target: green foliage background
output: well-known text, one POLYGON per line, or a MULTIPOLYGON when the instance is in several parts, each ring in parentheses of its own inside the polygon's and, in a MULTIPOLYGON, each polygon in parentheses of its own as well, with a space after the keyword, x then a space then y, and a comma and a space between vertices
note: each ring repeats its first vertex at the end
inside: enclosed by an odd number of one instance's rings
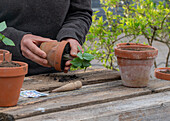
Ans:
MULTIPOLYGON (((140 36, 144 36, 147 40, 149 42, 145 44, 147 44, 152 45, 154 41, 158 41, 164 43, 169 49, 169 51, 166 60, 166 66, 168 65, 168 61, 170 53, 170 8, 166 2, 165 1, 161 1, 157 4, 152 1, 154 0, 131 0, 133 1, 125 0, 100 0, 100 2, 104 11, 106 16, 106 20, 104 20, 102 16, 100 17, 97 16, 98 11, 95 12, 92 18, 93 22, 86 39, 86 42, 84 46, 88 51, 90 53, 94 55, 96 59, 103 63, 103 66, 110 69, 114 69, 117 67, 116 63, 116 59, 114 55, 114 48, 116 44, 122 42, 122 39, 125 38, 130 37, 130 42, 134 42, 135 39, 140 36), (120 15, 119 13, 120 5, 123 9, 123 12, 122 10, 123 15, 120 15)), ((135 41, 141 43, 140 40, 135 41)), ((155 65, 156 67, 156 62, 155 65)))

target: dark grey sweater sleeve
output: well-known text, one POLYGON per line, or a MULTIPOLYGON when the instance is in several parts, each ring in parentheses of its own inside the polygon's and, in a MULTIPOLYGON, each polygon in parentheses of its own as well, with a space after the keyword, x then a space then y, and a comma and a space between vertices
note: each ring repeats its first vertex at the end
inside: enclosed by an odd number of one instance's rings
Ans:
POLYGON ((58 34, 56 39, 59 41, 60 41, 66 38, 73 38, 77 40, 82 45, 84 43, 85 39, 85 37, 90 27, 92 20, 91 18, 92 14, 91 4, 91 0, 71 0, 70 7, 66 19, 65 17, 65 21, 58 34))
POLYGON ((0 48, 3 49, 9 50, 11 53, 12 51, 13 57, 17 58, 21 58, 22 56, 20 48, 20 43, 24 35, 28 33, 26 32, 20 31, 12 27, 8 27, 3 31, 1 33, 10 39, 15 43, 15 46, 8 46, 4 45, 1 41, 0 46, 0 48))

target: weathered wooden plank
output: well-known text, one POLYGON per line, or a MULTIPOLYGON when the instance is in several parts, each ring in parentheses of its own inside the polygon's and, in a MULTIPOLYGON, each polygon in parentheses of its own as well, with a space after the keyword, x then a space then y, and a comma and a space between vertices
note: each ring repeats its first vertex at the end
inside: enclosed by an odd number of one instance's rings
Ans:
MULTIPOLYGON (((156 92, 169 91, 170 89, 170 81, 162 80, 156 79, 158 80, 150 80, 149 84, 147 88, 151 90, 154 94, 154 92, 158 93, 156 92)), ((31 103, 34 102, 43 102, 45 100, 51 99, 57 97, 55 96, 56 94, 54 93, 52 94, 50 94, 50 96, 38 99, 34 98, 22 98, 21 96, 18 104, 20 105, 24 104, 25 105, 30 104, 31 101, 31 103)), ((95 84, 97 85, 92 85, 93 88, 90 87, 92 86, 87 86, 83 88, 86 88, 86 90, 85 92, 85 89, 81 90, 85 93, 88 90, 89 91, 92 89, 93 89, 93 90, 101 87, 98 85, 102 85, 104 89, 105 88, 106 88, 103 84, 95 84)), ((114 87, 122 85, 121 81, 115 81, 113 85, 112 83, 112 87, 114 87)), ((71 94, 70 93, 70 92, 64 92, 59 94, 64 95, 66 96, 71 94)), ((80 93, 81 91, 77 92, 74 92, 74 94, 80 93)), ((58 95, 57 95, 58 97, 60 96, 58 95)), ((108 84, 110 84, 109 82, 108 84)), ((89 93, 91 92, 89 92, 87 92, 89 93)), ((81 94, 83 94, 82 92, 81 94)))
MULTIPOLYGON (((103 83, 101 83, 93 85, 83 86, 83 88, 79 90, 70 91, 66 92, 56 93, 49 93, 51 94, 47 97, 35 98, 28 98, 20 97, 18 104, 19 105, 27 105, 39 102, 40 104, 40 102, 44 102, 48 100, 48 101, 54 99, 61 97, 66 97, 72 95, 72 96, 81 95, 93 92, 95 91, 96 92, 104 90, 108 88, 112 88, 117 87, 122 85, 122 84, 121 80, 118 80, 118 81, 103 83)), ((47 91, 46 93, 48 93, 47 91)))
POLYGON ((124 99, 137 96, 144 95, 151 93, 152 92, 148 89, 144 88, 129 88, 122 86, 114 86, 115 81, 112 82, 102 83, 101 84, 86 86, 79 90, 69 92, 65 93, 56 93, 55 98, 54 96, 51 100, 49 99, 39 103, 32 102, 32 103, 25 105, 19 105, 16 107, 8 109, 4 109, 0 111, 2 111, 14 115, 16 119, 17 118, 29 117, 30 116, 39 115, 43 113, 47 113, 66 110, 80 107, 91 105, 108 102, 117 100, 124 99), (40 110, 37 109, 43 109, 43 112, 40 110))
MULTIPOLYGON (((81 90, 66 92, 60 93, 56 93, 50 94, 50 96, 42 98, 20 98, 19 103, 19 105, 17 107, 9 108, 6 109, 0 108, 0 111, 18 110, 20 110, 20 108, 24 108, 27 105, 32 105, 38 103, 42 103, 46 101, 48 101, 50 104, 49 100, 51 100, 62 97, 67 99, 68 96, 72 96, 73 97, 79 95, 83 95, 89 93, 87 94, 94 93, 91 96, 95 95, 95 92, 107 91, 107 89, 115 88, 122 90, 120 89, 124 89, 119 87, 121 87, 121 81, 115 81, 113 82, 103 83, 99 84, 84 86, 81 90)), ((155 81, 150 81, 150 83, 148 87, 149 91, 155 93, 153 92, 157 92, 153 90, 166 91, 170 89, 170 81, 160 80, 153 80, 155 81), (163 88, 164 90, 161 89, 163 88), (156 84, 157 83, 159 84, 156 84)), ((130 95, 125 95, 123 94, 123 96, 118 98, 116 94, 115 97, 111 97, 111 99, 106 97, 105 98, 102 102, 102 100, 99 100, 96 102, 101 103, 119 99, 134 97, 134 95, 128 94, 130 95)), ((95 105, 95 102, 91 102, 88 104, 88 100, 83 106, 91 104, 92 105, 94 103, 95 105)), ((128 89, 130 90, 134 88, 127 88, 128 91, 128 89)), ((56 109, 58 110, 62 110, 61 107, 60 109, 56 109)), ((122 91, 119 92, 122 93, 124 92, 122 91)), ((74 108, 74 106, 72 106, 70 107, 74 108)), ((66 110, 65 108, 62 109, 66 110)), ((118 91, 117 89, 116 93, 118 91)), ((148 94, 148 93, 149 92, 145 93, 148 94)), ((122 95, 122 94, 120 94, 120 96, 122 95)), ((137 94, 136 96, 138 96, 138 94, 137 94)), ((51 110, 50 108, 49 110, 51 110)), ((139 94, 140 95, 140 92, 139 94)), ((69 108, 69 105, 68 106, 69 108)), ((53 109, 52 110, 53 112, 53 109)))
POLYGON ((146 95, 151 93, 166 91, 170 90, 170 81, 160 80, 152 80, 154 81, 150 81, 149 86, 146 88, 139 88, 141 89, 135 88, 131 88, 123 87, 121 83, 121 81, 116 81, 104 83, 83 86, 83 88, 79 90, 61 93, 56 93, 52 94, 48 97, 33 99, 27 98, 20 98, 18 106, 10 108, 0 108, 0 111, 4 112, 8 112, 12 114, 17 118, 22 118, 31 116, 44 114, 44 113, 59 112, 65 110, 82 107, 84 106, 93 105, 101 103, 111 102, 112 101, 124 99, 142 95, 146 95), (38 107, 43 107, 42 110, 38 107), (43 113, 40 111, 43 111, 44 109, 43 113), (56 103, 55 105, 53 104, 56 103))
POLYGON ((98 83, 107 82, 115 80, 119 80, 120 79, 120 75, 119 72, 111 70, 105 69, 90 69, 85 72, 81 70, 74 72, 70 72, 66 74, 64 73, 60 73, 44 74, 28 77, 26 77, 24 81, 23 88, 29 90, 27 89, 42 91, 46 91, 51 90, 55 88, 59 87, 71 81, 82 81, 83 85, 95 84, 98 83), (61 81, 66 81, 64 82, 59 82, 61 81))
POLYGON ((118 81, 110 82, 97 84, 93 85, 83 86, 83 88, 79 90, 70 91, 66 92, 58 93, 49 93, 51 94, 47 97, 33 98, 28 98, 20 97, 19 102, 18 100, 18 105, 14 107, 4 108, 0 108, 0 111, 10 110, 15 109, 22 108, 19 106, 31 105, 35 103, 39 103, 44 102, 48 100, 48 101, 54 99, 61 97, 66 97, 72 95, 72 96, 81 95, 88 93, 94 92, 95 91, 102 90, 104 89, 117 87, 122 85, 121 81, 120 80, 118 81))
POLYGON ((122 100, 110 102, 109 103, 99 104, 91 106, 88 106, 70 110, 52 113, 22 119, 18 120, 20 121, 29 121, 33 120, 40 121, 87 121, 137 121, 135 120, 142 121, 169 121, 170 119, 170 91, 168 92, 160 93, 137 97, 129 99, 122 100))
POLYGON ((155 93, 166 91, 170 91, 170 81, 158 79, 153 79, 155 80, 150 80, 148 86, 149 89, 153 91, 151 92, 157 92, 155 93))

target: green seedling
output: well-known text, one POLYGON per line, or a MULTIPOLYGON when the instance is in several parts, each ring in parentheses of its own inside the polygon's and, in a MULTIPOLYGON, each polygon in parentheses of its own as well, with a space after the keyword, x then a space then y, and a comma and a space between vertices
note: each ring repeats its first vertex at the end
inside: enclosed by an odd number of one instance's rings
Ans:
POLYGON ((71 56, 67 54, 65 55, 64 56, 65 59, 70 60, 71 59, 72 61, 71 60, 72 68, 81 68, 85 69, 86 72, 87 67, 91 66, 91 65, 90 61, 94 59, 94 56, 86 52, 86 50, 83 54, 79 46, 78 47, 78 48, 80 52, 78 53, 76 58, 73 58, 69 57, 71 56))
MULTIPOLYGON (((14 46, 15 46, 14 42, 10 39, 6 37, 2 34, 0 33, 0 41, 2 41, 5 45, 14 46)), ((6 23, 5 22, 1 22, 0 25, 0 32, 1 32, 5 29, 7 28, 6 23)))

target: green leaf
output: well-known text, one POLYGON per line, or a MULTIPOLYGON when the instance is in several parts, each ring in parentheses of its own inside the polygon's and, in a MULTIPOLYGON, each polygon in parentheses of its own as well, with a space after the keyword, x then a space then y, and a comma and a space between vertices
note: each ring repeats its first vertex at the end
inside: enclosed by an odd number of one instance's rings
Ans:
POLYGON ((94 59, 94 56, 88 53, 83 53, 83 59, 88 60, 90 61, 94 59))
POLYGON ((73 66, 78 67, 82 66, 82 60, 79 58, 75 58, 70 62, 73 66))
POLYGON ((76 69, 77 67, 73 65, 70 67, 76 69))
POLYGON ((80 51, 77 55, 80 59, 83 59, 82 54, 80 51))
POLYGON ((4 21, 0 23, 0 32, 7 28, 5 21, 4 21))
POLYGON ((91 63, 88 61, 83 61, 83 67, 87 67, 91 66, 91 63))
POLYGON ((14 46, 15 46, 14 42, 10 39, 6 37, 5 36, 2 40, 5 45, 14 46))

